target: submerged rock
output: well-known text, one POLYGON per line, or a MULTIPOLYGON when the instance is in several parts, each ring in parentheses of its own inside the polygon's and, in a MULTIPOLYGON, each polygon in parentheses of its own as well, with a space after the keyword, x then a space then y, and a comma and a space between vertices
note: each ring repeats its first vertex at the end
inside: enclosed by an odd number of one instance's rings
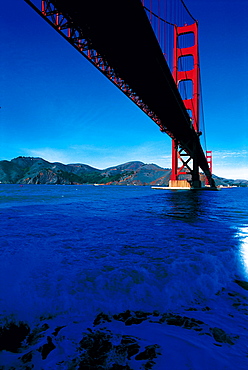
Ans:
POLYGON ((139 352, 140 346, 137 341, 137 340, 130 336, 124 335, 123 335, 120 346, 123 349, 127 352, 127 358, 129 359, 133 356, 139 352))
POLYGON ((28 363, 29 361, 30 363, 33 357, 33 354, 31 350, 30 352, 29 352, 25 354, 21 357, 20 358, 24 364, 28 363))
POLYGON ((96 326, 102 323, 107 322, 111 322, 111 317, 109 315, 105 314, 102 312, 98 314, 95 319, 93 323, 94 326, 96 326))
POLYGON ((89 368, 90 369, 96 369, 100 368, 104 369, 108 355, 109 352, 112 348, 112 344, 110 340, 112 336, 102 331, 96 331, 90 333, 83 337, 83 338, 80 342, 80 346, 79 348, 82 352, 81 360, 79 364, 79 369, 85 370, 89 368))
POLYGON ((233 345, 234 345, 234 343, 229 335, 225 333, 225 331, 219 328, 215 327, 214 328, 210 328, 210 332, 211 332, 215 340, 220 343, 227 343, 233 345))
POLYGON ((151 361, 161 353, 156 352, 159 347, 157 344, 146 346, 144 351, 140 352, 141 346, 139 343, 139 339, 133 336, 115 334, 111 331, 105 328, 105 329, 96 330, 86 334, 80 342, 79 353, 80 353, 79 358, 73 360, 74 367, 80 370, 85 370, 90 369, 101 370, 133 370, 130 360, 144 361, 141 368, 147 369, 151 369, 156 362, 151 361))
POLYGON ((169 325, 173 325, 182 327, 186 329, 192 329, 192 328, 197 331, 203 330, 202 329, 200 326, 204 324, 202 321, 191 318, 184 316, 177 315, 172 313, 166 313, 164 314, 163 314, 160 320, 160 323, 164 323, 165 322, 169 325))
POLYGON ((62 329, 66 326, 64 325, 65 326, 60 326, 56 328, 52 334, 56 337, 60 331, 62 329))
POLYGON ((248 282, 240 280, 235 280, 235 284, 236 283, 241 287, 246 290, 248 290, 248 282))
POLYGON ((40 347, 39 350, 41 352, 42 358, 44 361, 50 353, 50 352, 56 348, 57 347, 53 344, 52 339, 49 335, 47 338, 47 343, 40 347))
POLYGON ((118 321, 121 321, 125 323, 125 325, 128 325, 139 324, 146 320, 147 320, 148 316, 152 315, 149 313, 141 311, 134 311, 126 310, 126 311, 117 315, 113 315, 113 318, 118 321))
MULTIPOLYGON (((44 370, 50 362, 55 369, 58 364, 65 369, 90 370, 133 370, 134 368, 146 370, 153 369, 156 364, 161 365, 161 359, 158 359, 164 349, 161 338, 151 340, 149 336, 139 337, 131 334, 138 333, 143 333, 143 330, 157 330, 166 336, 168 332, 173 332, 173 326, 181 328, 175 328, 178 334, 185 329, 194 331, 193 335, 195 341, 197 337, 196 333, 201 336, 200 340, 204 341, 206 335, 206 340, 216 346, 230 348, 230 345, 234 345, 238 337, 227 333, 221 328, 213 327, 196 318, 184 316, 177 313, 169 312, 161 313, 157 311, 152 312, 127 310, 114 315, 106 314, 102 312, 98 314, 90 327, 82 334, 80 323, 76 322, 78 334, 70 339, 71 329, 69 325, 52 326, 47 324, 47 318, 30 331, 30 327, 23 323, 16 324, 12 323, 2 327, 0 332, 1 350, 11 351, 13 359, 13 369, 17 368, 16 363, 18 357, 20 369, 33 369, 38 360, 44 370), (130 328, 131 324, 137 327, 130 328), (48 356, 53 350, 53 354, 48 356), (60 332, 63 327, 63 333, 60 332)), ((209 311, 208 307, 202 311, 209 311)))
POLYGON ((49 330, 49 325, 46 323, 39 327, 37 327, 28 335, 27 340, 27 344, 29 345, 33 345, 37 343, 40 339, 44 337, 45 333, 44 333, 48 328, 49 330))
POLYGON ((157 349, 160 347, 156 344, 152 345, 146 346, 144 351, 139 353, 135 358, 137 360, 152 360, 157 357, 158 354, 161 354, 157 352, 157 349))

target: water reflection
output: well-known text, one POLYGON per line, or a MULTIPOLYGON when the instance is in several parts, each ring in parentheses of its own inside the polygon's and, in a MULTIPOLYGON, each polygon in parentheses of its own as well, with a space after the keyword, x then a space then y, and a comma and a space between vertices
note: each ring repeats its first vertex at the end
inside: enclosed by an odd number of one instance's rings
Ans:
POLYGON ((246 273, 246 278, 248 278, 248 226, 243 226, 238 229, 238 233, 237 235, 239 238, 241 242, 240 251, 240 256, 242 265, 244 269, 245 275, 246 273))
POLYGON ((164 215, 165 215, 178 220, 182 220, 188 222, 194 222, 205 214, 205 205, 203 199, 203 194, 198 191, 175 191, 177 192, 171 191, 173 192, 168 193, 166 198, 166 202, 164 210, 164 215))

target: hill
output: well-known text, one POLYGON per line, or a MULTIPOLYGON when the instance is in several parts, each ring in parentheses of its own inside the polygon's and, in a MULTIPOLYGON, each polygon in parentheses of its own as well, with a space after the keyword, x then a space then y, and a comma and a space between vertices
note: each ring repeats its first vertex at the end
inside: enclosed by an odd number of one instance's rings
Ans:
MULTIPOLYGON (((135 185, 161 185, 168 186, 171 170, 162 168, 155 164, 148 164, 138 161, 129 162, 101 170, 88 165, 79 163, 66 165, 58 162, 51 163, 41 158, 25 157, 18 157, 8 161, 6 160, 0 161, 0 182, 8 184, 87 184, 92 184, 135 185)), ((248 186, 248 180, 230 180, 214 176, 217 185, 228 186, 234 185, 239 186, 248 186)))
POLYGON ((37 184, 92 184, 96 183, 101 184, 118 184, 127 185, 131 184, 140 185, 148 185, 152 183, 167 185, 170 174, 170 170, 162 168, 154 164, 147 164, 137 161, 129 162, 102 170, 80 163, 66 165, 58 162, 51 163, 41 158, 25 157, 19 157, 8 161, 6 160, 0 161, 0 183, 37 184))

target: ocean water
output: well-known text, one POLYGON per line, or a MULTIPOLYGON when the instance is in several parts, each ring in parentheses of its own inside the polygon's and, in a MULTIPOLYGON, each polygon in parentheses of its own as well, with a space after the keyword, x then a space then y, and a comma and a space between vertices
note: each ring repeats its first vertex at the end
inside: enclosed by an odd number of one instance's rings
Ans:
MULTIPOLYGON (((47 330, 41 340, 28 346, 25 340, 16 352, 4 348, 0 353, 0 369, 92 369, 97 367, 80 366, 75 357, 78 352, 78 342, 87 328, 94 331, 93 321, 100 312, 111 318, 101 330, 108 330, 115 335, 129 335, 142 341, 143 345, 157 345, 160 349, 149 366, 153 369, 248 369, 248 293, 246 283, 248 279, 248 188, 235 188, 218 191, 179 191, 155 190, 145 186, 97 186, 4 185, 0 187, 0 282, 0 325, 2 329, 11 322, 27 324, 31 331, 45 323, 51 328, 63 327, 60 337, 47 330), (198 332, 176 323, 170 325, 161 319, 165 313, 202 321, 198 332), (113 316, 128 311, 150 313, 149 320, 144 320, 139 324, 126 325, 123 321, 114 320, 113 316), (42 342, 47 343, 48 333, 56 347, 45 359, 38 356, 42 342), (24 366, 22 356, 30 351, 34 353, 24 366), (213 334, 213 328, 219 328, 222 337, 213 334), (160 323, 154 321, 154 317, 160 317, 160 323)), ((100 368, 113 369, 149 369, 148 365, 132 356, 128 359, 111 360, 100 368)))

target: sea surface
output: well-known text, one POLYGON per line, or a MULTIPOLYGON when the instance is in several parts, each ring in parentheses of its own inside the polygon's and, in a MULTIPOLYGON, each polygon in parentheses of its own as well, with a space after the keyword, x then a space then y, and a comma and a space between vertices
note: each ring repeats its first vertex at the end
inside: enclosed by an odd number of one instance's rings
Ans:
POLYGON ((157 369, 162 370, 207 369, 248 369, 248 188, 234 188, 217 191, 186 191, 156 190, 146 186, 110 186, 10 185, 0 184, 0 339, 10 341, 9 336, 17 336, 13 325, 25 325, 27 331, 15 348, 0 346, 0 369, 157 369), (48 354, 44 349, 47 344, 48 354))

